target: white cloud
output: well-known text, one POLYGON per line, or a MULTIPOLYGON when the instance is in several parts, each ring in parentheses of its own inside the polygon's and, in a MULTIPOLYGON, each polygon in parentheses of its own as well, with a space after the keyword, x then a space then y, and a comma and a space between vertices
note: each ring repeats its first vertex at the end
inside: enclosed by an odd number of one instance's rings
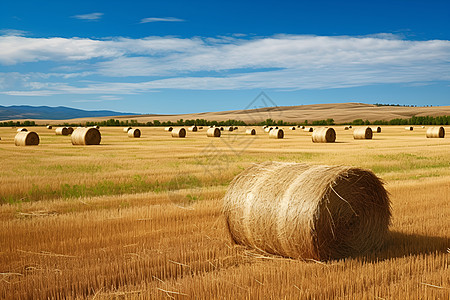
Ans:
POLYGON ((104 14, 105 13, 100 13, 96 12, 98 13, 93 13, 77 15, 71 16, 74 18, 82 20, 91 20, 89 21, 99 20, 104 14))
POLYGON ((28 32, 26 31, 14 29, 0 29, 0 35, 13 36, 23 36, 27 34, 28 32))
POLYGON ((149 17, 151 18, 147 18, 141 19, 140 23, 144 23, 159 22, 184 22, 185 20, 173 17, 149 17))

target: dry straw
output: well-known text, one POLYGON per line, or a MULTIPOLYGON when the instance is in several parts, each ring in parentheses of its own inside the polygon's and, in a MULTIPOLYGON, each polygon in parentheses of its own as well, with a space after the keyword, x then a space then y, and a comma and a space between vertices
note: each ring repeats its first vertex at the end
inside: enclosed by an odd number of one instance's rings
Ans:
POLYGON ((173 127, 165 127, 165 129, 164 130, 168 132, 171 132, 173 129, 173 127))
POLYGON ((221 136, 221 132, 219 128, 215 127, 211 128, 210 127, 207 131, 207 137, 219 137, 221 136))
POLYGON ((18 127, 17 132, 26 132, 29 131, 25 128, 19 128, 18 127))
POLYGON ((296 258, 324 260, 360 255, 380 248, 387 236, 391 213, 388 195, 380 179, 369 170, 344 166, 314 166, 305 164, 269 162, 254 165, 237 176, 231 183, 225 196, 223 209, 230 233, 236 243, 281 256, 296 258))
POLYGON ((66 136, 69 135, 69 129, 66 127, 59 127, 55 129, 55 134, 58 135, 62 135, 66 136))
POLYGON ((284 138, 284 133, 283 129, 272 129, 269 133, 269 137, 272 138, 276 139, 280 139, 284 138))
POLYGON ((335 142, 336 138, 336 133, 334 129, 332 128, 319 128, 313 132, 312 137, 312 141, 315 143, 330 143, 335 142))
POLYGON ((132 130, 132 127, 125 127, 124 129, 123 127, 123 132, 127 133, 131 128, 132 130))
POLYGON ((375 127, 371 128, 373 133, 381 133, 381 127, 377 126, 379 127, 375 127))
POLYGON ((35 132, 22 131, 17 133, 14 140, 16 146, 28 146, 39 145, 40 139, 39 140, 39 135, 35 132))
POLYGON ((97 128, 91 127, 89 128, 78 128, 73 132, 71 138, 73 146, 74 145, 99 145, 101 141, 101 136, 100 132, 97 128))
POLYGON ((427 129, 426 133, 426 137, 429 138, 444 138, 445 136, 445 131, 444 127, 431 127, 427 129))
POLYGON ((353 135, 354 139, 372 139, 373 133, 372 134, 372 129, 369 127, 360 127, 362 128, 357 128, 353 131, 353 135))
POLYGON ((249 135, 256 135, 256 130, 252 128, 248 128, 250 129, 246 129, 246 134, 249 135))
POLYGON ((409 127, 405 127, 405 130, 412 131, 413 131, 413 127, 411 126, 407 126, 409 127))
POLYGON ((193 132, 197 132, 198 130, 197 126, 194 125, 194 126, 189 127, 188 130, 193 132))
POLYGON ((180 128, 174 128, 171 132, 172 137, 183 138, 187 137, 186 136, 186 129, 182 127, 178 127, 180 128))
POLYGON ((139 129, 135 128, 136 129, 131 129, 127 132, 128 136, 128 137, 133 138, 140 138, 141 134, 141 131, 139 129))

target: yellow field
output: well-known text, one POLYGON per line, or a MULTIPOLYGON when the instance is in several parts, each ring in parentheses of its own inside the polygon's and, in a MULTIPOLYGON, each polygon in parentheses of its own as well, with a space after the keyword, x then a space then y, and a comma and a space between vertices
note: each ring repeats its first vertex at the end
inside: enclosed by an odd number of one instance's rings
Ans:
POLYGON ((353 140, 352 132, 336 126, 337 139, 335 144, 312 144, 311 133, 287 130, 284 140, 271 139, 258 127, 256 136, 246 136, 244 127, 235 132, 224 132, 222 138, 207 138, 205 129, 199 132, 188 132, 185 139, 172 138, 163 128, 142 128, 142 138, 130 139, 119 127, 101 128, 102 142, 100 146, 72 146, 69 136, 56 136, 53 131, 43 127, 31 128, 40 134, 41 144, 36 147, 14 147, 15 128, 0 128, 0 298, 17 299, 75 298, 106 299, 114 298, 243 299, 450 299, 450 127, 446 128, 447 137, 443 139, 426 139, 425 130, 417 126, 410 132, 401 127, 384 127, 381 133, 374 133, 374 140, 353 140), (381 251, 367 256, 325 262, 296 260, 270 256, 233 244, 221 214, 221 200, 231 179, 252 163, 266 160, 349 165, 369 168, 385 181, 391 196, 393 215, 390 237, 381 251))

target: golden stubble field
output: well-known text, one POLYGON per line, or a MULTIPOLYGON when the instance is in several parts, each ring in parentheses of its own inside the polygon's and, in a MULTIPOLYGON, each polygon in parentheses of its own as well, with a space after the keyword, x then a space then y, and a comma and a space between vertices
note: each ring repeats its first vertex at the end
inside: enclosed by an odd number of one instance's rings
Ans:
POLYGON ((425 139, 425 130, 416 125, 414 131, 405 131, 404 127, 383 127, 382 133, 374 133, 374 140, 353 140, 352 131, 336 126, 337 142, 333 144, 312 144, 310 133, 286 130, 286 137, 282 140, 271 139, 258 127, 256 136, 246 136, 244 127, 235 132, 224 132, 222 138, 207 138, 205 130, 189 133, 185 139, 172 138, 163 128, 142 128, 142 138, 132 140, 118 127, 101 128, 102 142, 100 146, 72 146, 68 136, 55 136, 54 131, 42 127, 32 128, 40 134, 41 144, 36 147, 14 147, 15 128, 0 128, 0 298, 15 299, 112 299, 166 299, 421 299, 448 299, 450 295, 450 137, 450 128, 446 127, 447 137, 443 139, 425 139), (233 244, 221 213, 221 200, 231 179, 252 163, 268 160, 347 165, 369 168, 385 181, 391 196, 393 217, 389 238, 381 251, 364 256, 324 262, 296 260, 270 256, 233 244))

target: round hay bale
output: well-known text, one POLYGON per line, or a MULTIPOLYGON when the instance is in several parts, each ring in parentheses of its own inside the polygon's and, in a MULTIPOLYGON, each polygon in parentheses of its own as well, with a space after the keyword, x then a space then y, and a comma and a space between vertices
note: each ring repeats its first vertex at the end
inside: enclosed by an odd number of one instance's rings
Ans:
POLYGON ((55 134, 58 135, 62 135, 66 136, 69 135, 69 129, 66 127, 59 127, 55 129, 55 134))
POLYGON ((47 129, 51 129, 54 128, 50 125, 47 125, 46 127, 47 129))
POLYGON ((125 127, 124 129, 123 127, 123 132, 127 133, 131 128, 132 130, 132 127, 125 127))
POLYGON ((300 129, 305 129, 305 126, 300 126, 300 129))
POLYGON ((250 129, 246 129, 246 134, 249 135, 256 135, 256 130, 252 128, 248 128, 250 129))
POLYGON ((197 132, 198 130, 197 126, 194 125, 194 126, 189 127, 188 130, 193 132, 197 132))
POLYGON ((231 236, 236 243, 274 254, 286 257, 323 260, 340 258, 363 254, 381 247, 387 235, 391 215, 389 198, 381 180, 369 170, 345 166, 315 166, 306 164, 271 162, 266 162, 252 166, 233 179, 224 197, 223 210, 231 236))
POLYGON ((269 138, 281 139, 284 138, 284 133, 283 129, 274 129, 269 132, 269 138))
POLYGON ((405 127, 405 130, 412 131, 413 131, 413 127, 411 126, 407 126, 409 127, 405 127))
POLYGON ((136 129, 131 129, 127 132, 128 136, 128 137, 133 138, 140 138, 141 134, 141 131, 139 129, 135 128, 136 129))
POLYGON ((233 129, 234 130, 238 130, 238 127, 235 126, 233 129))
POLYGON ((343 130, 349 130, 349 127, 347 126, 343 128, 345 129, 343 130))
POLYGON ((336 138, 336 133, 334 129, 332 128, 319 128, 313 132, 312 137, 312 142, 317 143, 331 143, 335 142, 336 138))
POLYGON ((73 145, 99 145, 101 141, 101 135, 100 131, 96 128, 92 127, 88 128, 78 128, 72 133, 71 140, 73 145))
POLYGON ((74 130, 73 127, 67 127, 69 134, 72 134, 74 130))
POLYGON ((207 131, 207 137, 219 137, 221 136, 221 132, 219 128, 215 127, 211 128, 210 127, 207 131))
POLYGON ((224 127, 220 127, 220 130, 223 131, 224 131, 224 127))
POLYGON ((303 130, 303 131, 308 132, 312 132, 315 130, 311 127, 305 127, 303 130))
POLYGON ((352 128, 352 126, 350 125, 347 127, 352 128))
POLYGON ((425 126, 421 126, 421 128, 425 128, 425 126))
POLYGON ((92 126, 92 128, 99 129, 101 128, 97 125, 94 126, 92 126))
POLYGON ((173 127, 165 127, 165 129, 164 130, 168 132, 171 132, 173 129, 173 127))
POLYGON ((186 129, 182 127, 178 127, 180 128, 174 128, 171 132, 172 137, 183 138, 187 137, 186 136, 186 129))
POLYGON ((381 127, 377 126, 379 127, 373 127, 371 128, 373 133, 381 133, 381 127))
POLYGON ((354 139, 372 139, 373 133, 372 134, 372 129, 369 127, 360 127, 362 128, 357 128, 353 131, 353 135, 354 139))
POLYGON ((261 128, 265 129, 269 126, 265 125, 261 128))
POLYGON ((294 126, 289 128, 291 129, 289 130, 296 130, 296 127, 294 126))
POLYGON ((19 128, 15 131, 18 132, 26 132, 29 131, 25 128, 19 128))
POLYGON ((39 135, 35 132, 29 131, 31 132, 26 131, 22 131, 17 133, 14 140, 16 146, 28 146, 39 145, 40 139, 39 140, 39 135))
POLYGON ((429 138, 444 138, 445 136, 445 131, 444 127, 431 127, 427 129, 426 133, 426 137, 429 138))
POLYGON ((198 130, 202 130, 203 128, 203 126, 199 126, 198 129, 198 130))
POLYGON ((228 126, 227 128, 226 126, 226 131, 228 131, 232 132, 234 129, 234 127, 232 126, 228 126))
POLYGON ((267 127, 263 130, 267 133, 268 133, 274 128, 272 127, 267 127))

